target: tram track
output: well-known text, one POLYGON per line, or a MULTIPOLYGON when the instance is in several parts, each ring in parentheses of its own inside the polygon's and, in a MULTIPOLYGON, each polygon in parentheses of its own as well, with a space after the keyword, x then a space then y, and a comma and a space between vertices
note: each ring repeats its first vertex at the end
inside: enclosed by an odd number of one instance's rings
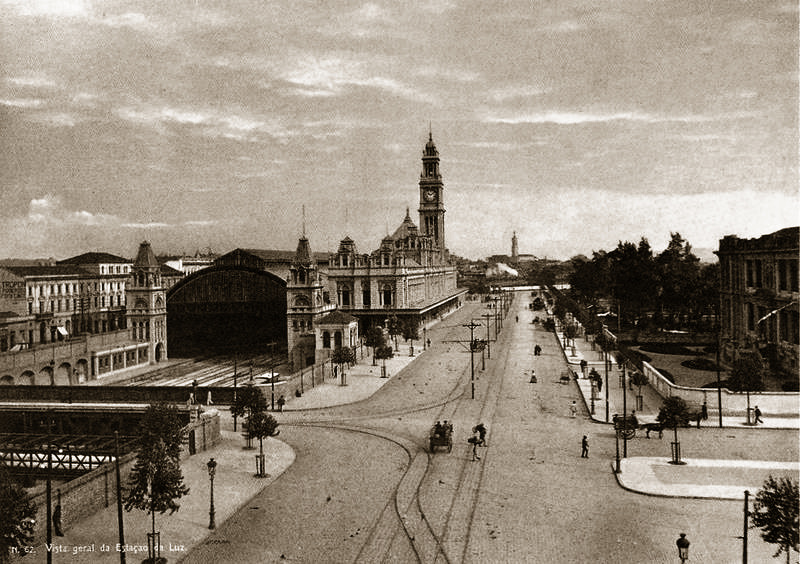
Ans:
MULTIPOLYGON (((448 508, 443 518, 436 521, 435 512, 425 508, 438 500, 426 500, 424 490, 435 479, 431 476, 439 463, 429 450, 427 436, 412 436, 380 428, 376 420, 407 416, 439 408, 432 419, 443 421, 462 421, 474 418, 475 406, 465 401, 471 374, 467 366, 444 399, 404 408, 386 410, 365 414, 338 415, 317 413, 323 416, 314 418, 312 413, 304 412, 281 418, 281 424, 337 429, 363 433, 390 441, 404 449, 408 457, 408 466, 383 509, 371 526, 367 539, 354 560, 359 563, 407 561, 447 564, 466 561, 470 533, 473 527, 486 462, 473 465, 465 454, 469 451, 458 442, 454 451, 459 464, 457 486, 451 493, 448 508), (368 421, 375 421, 376 425, 369 425, 368 421)), ((501 394, 502 380, 496 386, 488 377, 483 384, 477 420, 491 423, 501 394)), ((508 362, 508 351, 497 347, 503 361, 495 365, 492 372, 502 377, 508 362)))

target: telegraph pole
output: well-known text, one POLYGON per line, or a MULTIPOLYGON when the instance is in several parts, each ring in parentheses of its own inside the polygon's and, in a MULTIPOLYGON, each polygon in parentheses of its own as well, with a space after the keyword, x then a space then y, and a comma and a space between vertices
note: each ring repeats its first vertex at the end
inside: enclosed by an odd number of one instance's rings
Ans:
POLYGON ((487 336, 486 340, 487 344, 487 358, 491 359, 491 349, 490 344, 491 340, 489 332, 489 320, 493 315, 489 313, 487 313, 480 316, 486 319, 486 326, 487 336))
POLYGON ((470 341, 469 345, 470 353, 471 382, 471 399, 475 399, 474 371, 474 353, 475 349, 474 332, 475 328, 481 326, 472 319, 469 324, 465 324, 464 327, 468 327, 470 330, 470 341))

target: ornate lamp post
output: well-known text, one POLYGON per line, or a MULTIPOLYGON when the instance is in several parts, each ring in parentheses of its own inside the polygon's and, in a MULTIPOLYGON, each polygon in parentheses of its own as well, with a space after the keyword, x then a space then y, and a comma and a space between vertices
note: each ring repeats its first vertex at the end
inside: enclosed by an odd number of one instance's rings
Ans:
POLYGON ((686 533, 680 533, 680 538, 675 542, 678 548, 678 552, 681 562, 685 562, 688 558, 690 542, 686 537, 686 533))
POLYGON ((209 520, 209 524, 208 528, 213 530, 216 527, 215 522, 214 493, 214 480, 217 464, 213 457, 207 462, 207 467, 210 480, 210 499, 209 520))

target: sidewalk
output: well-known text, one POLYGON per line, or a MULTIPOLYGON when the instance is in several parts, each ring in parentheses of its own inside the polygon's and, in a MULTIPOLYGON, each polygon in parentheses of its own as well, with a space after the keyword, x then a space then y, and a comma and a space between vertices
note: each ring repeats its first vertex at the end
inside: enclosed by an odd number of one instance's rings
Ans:
MULTIPOLYGON (((222 440, 212 448, 185 459, 181 465, 185 484, 190 490, 188 495, 179 500, 180 508, 175 514, 155 514, 156 531, 160 532, 161 556, 172 562, 178 561, 193 547, 209 536, 210 481, 206 464, 212 456, 217 463, 214 486, 215 522, 220 525, 275 479, 293 463, 295 456, 292 448, 277 439, 265 439, 264 447, 266 478, 255 477, 255 458, 259 448, 245 450, 242 434, 222 430, 222 440)), ((110 506, 66 529, 63 537, 53 537, 53 562, 67 562, 71 564, 120 563, 117 509, 116 502, 110 506)), ((152 529, 151 514, 139 510, 123 511, 124 532, 127 562, 139 562, 148 557, 147 534, 152 529)), ((22 562, 29 564, 46 562, 47 552, 43 543, 38 543, 22 562)), ((227 410, 220 412, 222 429, 232 428, 232 420, 227 410)), ((68 522, 69 507, 64 507, 64 519, 68 522)), ((108 488, 115 488, 113 480, 108 488)))
POLYGON ((393 357, 385 361, 387 378, 381 378, 383 361, 377 361, 376 367, 372 365, 372 350, 360 362, 345 370, 345 385, 341 385, 341 377, 336 378, 326 377, 324 382, 306 390, 301 397, 287 397, 283 411, 294 411, 324 408, 357 402, 369 398, 394 376, 421 354, 425 353, 422 342, 414 342, 414 357, 410 356, 410 345, 400 342, 398 348, 394 353, 393 357))
MULTIPOLYGON (((575 356, 569 346, 564 352, 569 368, 579 375, 577 382, 586 406, 593 420, 606 423, 606 388, 596 395, 594 403, 594 414, 591 414, 591 381, 581 375, 580 361, 585 359, 587 363, 587 373, 594 367, 605 379, 603 362, 600 351, 592 350, 592 344, 581 337, 574 339, 575 347, 575 356)), ((796 417, 763 416, 764 422, 755 426, 746 424, 744 415, 722 416, 722 427, 743 428, 800 429, 800 414, 796 417)), ((643 416, 647 420, 655 420, 663 400, 650 386, 642 387, 643 404, 641 409, 636 409, 637 388, 625 390, 627 413, 635 409, 638 416, 643 416)), ((608 422, 611 422, 614 414, 622 414, 624 405, 623 390, 621 384, 622 372, 613 361, 608 376, 608 422)), ((719 418, 711 414, 707 420, 701 422, 702 427, 719 427, 719 418)), ((713 403, 715 397, 715 390, 709 390, 709 404, 713 403)), ((559 342, 563 349, 563 334, 557 333, 559 342)))
MULTIPOLYGON (((245 450, 241 432, 232 432, 233 421, 228 409, 219 410, 222 440, 212 448, 185 459, 181 465, 185 483, 190 489, 189 494, 180 500, 180 509, 174 514, 156 514, 156 531, 160 532, 161 556, 175 563, 209 536, 210 482, 206 464, 212 456, 217 462, 214 486, 215 523, 220 525, 272 482, 294 462, 295 455, 291 447, 277 439, 265 439, 264 446, 266 477, 255 478, 257 448, 245 450)), ((387 378, 381 378, 381 361, 374 367, 369 356, 346 371, 345 386, 340 385, 340 379, 327 378, 325 382, 307 390, 301 397, 289 397, 283 411, 314 409, 356 402, 368 398, 424 351, 421 343, 414 347, 415 356, 409 356, 409 345, 400 343, 394 357, 386 361, 387 378)), ((66 528, 64 537, 53 537, 52 562, 68 562, 72 564, 119 563, 117 507, 114 503, 90 517, 66 528)), ((147 536, 152 526, 150 514, 139 510, 123 511, 126 562, 139 562, 148 557, 147 536)), ((24 559, 25 564, 44 563, 48 560, 44 543, 39 542, 24 559)), ((69 507, 64 507, 64 522, 69 523, 69 507)))
POLYGON ((743 499, 743 491, 748 490, 753 494, 763 487, 765 476, 796 478, 800 469, 800 462, 788 462, 741 460, 683 459, 686 464, 680 465, 671 464, 667 457, 629 457, 620 460, 620 473, 615 475, 621 487, 639 493, 656 496, 707 499, 717 499, 738 500, 743 499), (718 479, 725 483, 715 483, 718 479))

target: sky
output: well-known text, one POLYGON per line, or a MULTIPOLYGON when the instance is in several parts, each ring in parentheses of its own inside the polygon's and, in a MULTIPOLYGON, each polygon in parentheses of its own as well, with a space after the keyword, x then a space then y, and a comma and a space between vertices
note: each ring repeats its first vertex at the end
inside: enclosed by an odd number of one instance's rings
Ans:
POLYGON ((439 150, 444 186, 446 241, 451 253, 474 259, 511 252, 511 234, 517 232, 520 253, 563 259, 646 237, 656 253, 665 248, 672 232, 678 232, 696 249, 714 250, 723 236, 755 237, 800 223, 798 188, 798 3, 794 1, 685 0, 507 1, 406 0, 402 2, 222 0, 0 0, 0 258, 68 257, 92 250, 133 257, 140 242, 148 239, 158 254, 227 252, 236 248, 294 249, 304 230, 314 251, 335 251, 340 240, 350 235, 361 254, 370 252, 403 221, 408 207, 417 224, 422 150, 430 132, 439 150))

